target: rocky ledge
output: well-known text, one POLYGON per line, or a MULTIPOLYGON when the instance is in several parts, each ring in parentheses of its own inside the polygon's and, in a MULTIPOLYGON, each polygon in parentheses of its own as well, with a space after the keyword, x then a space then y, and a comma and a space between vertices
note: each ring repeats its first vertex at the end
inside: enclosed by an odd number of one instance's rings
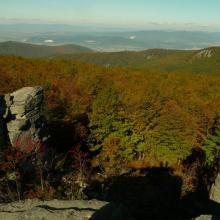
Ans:
POLYGON ((125 208, 121 205, 117 204, 109 204, 106 202, 95 200, 86 201, 80 200, 73 201, 57 200, 46 201, 34 200, 28 200, 21 202, 15 202, 7 204, 0 204, 0 219, 11 220, 90 220, 134 220, 128 213, 125 208))
POLYGON ((107 204, 106 203, 94 200, 90 201, 63 201, 57 200, 47 201, 31 200, 27 200, 24 202, 17 202, 6 204, 0 206, 0 219, 15 220, 59 220, 85 220, 90 219, 95 212, 107 204))

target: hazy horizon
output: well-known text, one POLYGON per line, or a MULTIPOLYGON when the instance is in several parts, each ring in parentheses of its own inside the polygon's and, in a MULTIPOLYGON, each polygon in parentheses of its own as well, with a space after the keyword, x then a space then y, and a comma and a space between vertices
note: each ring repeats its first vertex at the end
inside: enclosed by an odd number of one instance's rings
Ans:
POLYGON ((196 49, 220 45, 220 25, 218 21, 220 18, 219 10, 220 6, 220 2, 216 0, 203 1, 179 0, 141 0, 137 1, 131 0, 121 0, 120 2, 116 0, 107 1, 99 0, 61 0, 46 1, 40 0, 36 1, 32 0, 0 0, 0 42, 9 41, 15 41, 36 44, 54 45, 67 44, 75 44, 93 49, 99 51, 112 51, 133 50, 137 51, 152 48, 177 49, 196 49), (159 33, 154 31, 164 31, 159 33))
POLYGON ((39 1, 28 0, 16 1, 12 0, 4 1, 0 0, 0 15, 1 13, 0 24, 26 23, 27 24, 57 24, 80 25, 84 25, 98 27, 104 26, 106 28, 132 28, 144 30, 145 29, 162 29, 179 30, 220 31, 220 25, 217 23, 220 18, 218 11, 220 7, 220 2, 216 0, 202 1, 195 0, 193 1, 187 0, 183 1, 179 0, 171 0, 167 1, 159 0, 139 0, 138 2, 133 0, 122 0, 119 2, 115 0, 108 1, 96 0, 91 1, 87 0, 61 0, 48 1, 38 0, 39 1))

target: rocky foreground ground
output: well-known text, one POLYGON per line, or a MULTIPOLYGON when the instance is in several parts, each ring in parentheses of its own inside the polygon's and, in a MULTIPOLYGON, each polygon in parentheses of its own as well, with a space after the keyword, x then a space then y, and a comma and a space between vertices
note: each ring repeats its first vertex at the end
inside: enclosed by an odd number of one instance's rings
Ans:
POLYGON ((0 204, 0 220, 11 220, 86 220, 90 219, 95 220, 126 220, 132 220, 132 218, 127 215, 125 210, 119 205, 111 205, 105 202, 95 200, 85 201, 67 201, 57 200, 47 201, 31 200, 27 200, 22 202, 17 202, 6 204, 0 204))
MULTIPOLYGON (((110 204, 106 202, 95 200, 86 201, 80 200, 73 201, 55 200, 48 201, 32 200, 25 200, 27 201, 16 202, 5 204, 0 204, 0 220, 137 220, 129 215, 129 211, 119 204, 110 204)), ((202 215, 198 217, 191 220, 219 220, 219 216, 202 215)), ((167 218, 163 220, 168 220, 167 218)))
POLYGON ((0 219, 11 220, 55 220, 86 220, 91 218, 94 213, 105 205, 105 203, 96 201, 62 201, 56 200, 43 202, 38 200, 27 200, 24 202, 17 202, 6 204, 0 206, 0 219))

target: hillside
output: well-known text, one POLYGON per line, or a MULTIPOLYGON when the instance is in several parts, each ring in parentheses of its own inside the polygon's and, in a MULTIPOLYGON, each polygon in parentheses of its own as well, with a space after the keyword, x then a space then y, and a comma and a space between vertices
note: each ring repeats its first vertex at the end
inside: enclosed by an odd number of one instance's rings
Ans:
MULTIPOLYGON (((203 147, 210 136, 218 127, 220 110, 219 95, 219 75, 195 74, 164 73, 160 65, 157 71, 136 70, 121 68, 103 67, 69 60, 49 59, 27 59, 12 57, 0 57, 0 92, 5 93, 23 86, 30 86, 41 85, 46 88, 46 94, 47 112, 53 120, 57 119, 74 121, 83 120, 89 130, 89 136, 85 135, 85 140, 92 151, 103 149, 98 157, 96 162, 109 169, 117 169, 115 164, 120 165, 137 158, 145 158, 148 162, 155 159, 172 164, 177 162, 179 158, 185 159, 194 147, 203 147), (106 157, 112 158, 110 165, 106 157), (117 164, 119 158, 121 159, 120 164, 117 164)), ((194 54, 194 59, 202 59, 202 52, 194 54)), ((202 68, 207 69, 205 61, 202 68)), ((72 138, 65 137, 67 142, 72 138)), ((61 143, 63 147, 68 144, 61 143)), ((188 55, 186 51, 184 56, 188 55)))
POLYGON ((127 51, 119 52, 113 52, 109 53, 105 52, 96 52, 92 54, 87 53, 83 53, 79 55, 66 55, 60 57, 68 59, 78 60, 91 63, 103 65, 107 67, 126 67, 134 69, 143 69, 151 71, 151 70, 163 72, 194 73, 220 73, 220 47, 212 47, 199 50, 179 50, 157 49, 151 49, 143 51, 137 52, 131 52, 127 51))
POLYGON ((54 55, 69 54, 78 54, 84 52, 91 52, 93 51, 88 48, 76 45, 66 45, 54 46, 36 45, 23 43, 10 41, 0 43, 0 54, 3 55, 13 55, 27 57, 46 57, 54 55))
POLYGON ((67 45, 51 46, 30 44, 8 41, 9 42, 0 43, 0 55, 13 55, 34 58, 57 58, 62 59, 83 61, 83 62, 102 65, 106 67, 119 67, 135 69, 143 69, 147 71, 152 71, 168 73, 201 73, 216 74, 220 73, 220 47, 212 47, 199 50, 180 50, 158 49, 152 49, 141 51, 104 52, 95 52, 88 48, 77 45, 67 45))
MULTIPOLYGON (((164 215, 162 219, 175 219, 185 212, 184 203, 189 211, 196 206, 194 196, 198 199, 200 208, 201 199, 207 192, 209 182, 214 176, 213 169, 216 164, 220 140, 220 74, 194 74, 190 73, 180 74, 182 67, 177 65, 175 73, 164 72, 162 65, 158 65, 157 69, 136 69, 105 66, 77 61, 60 59, 34 59, 11 56, 0 56, 0 94, 7 94, 23 87, 41 85, 44 89, 44 101, 42 112, 51 137, 46 148, 40 148, 39 152, 30 156, 22 153, 16 148, 11 148, 3 152, 0 164, 2 181, 0 185, 1 201, 7 202, 22 198, 37 198, 47 200, 58 198, 71 200, 84 198, 99 199, 107 198, 107 201, 126 201, 126 207, 132 208, 132 214, 141 220, 140 215, 144 216, 148 219, 160 219, 162 218, 148 218, 152 213, 147 207, 157 207, 151 210, 164 210, 156 213, 164 215), (47 150, 51 149, 45 163, 42 157, 47 150), (178 207, 184 207, 184 212, 179 213, 178 207), (13 176, 16 171, 19 175, 19 179, 13 176), (193 204, 188 202, 193 196, 193 204), (199 182, 202 176, 204 183, 199 182), (27 171, 26 167, 34 167, 27 171)), ((167 64, 170 58, 174 62, 177 55, 185 61, 190 57, 191 61, 201 60, 201 68, 207 69, 211 67, 209 62, 219 50, 212 48, 201 51, 176 51, 154 50, 147 53, 154 52, 154 56, 159 60, 167 59, 167 64)), ((26 209, 28 213, 48 213, 39 207, 26 209)), ((6 125, 10 124, 10 120, 16 118, 13 114, 7 114, 6 125)), ((219 71, 215 64, 209 73, 219 71)), ((6 100, 17 101, 14 96, 6 100)), ((59 214, 55 206, 52 210, 59 214)), ((14 211, 6 207, 5 211, 14 211)), ((37 130, 40 122, 37 120, 37 130)))

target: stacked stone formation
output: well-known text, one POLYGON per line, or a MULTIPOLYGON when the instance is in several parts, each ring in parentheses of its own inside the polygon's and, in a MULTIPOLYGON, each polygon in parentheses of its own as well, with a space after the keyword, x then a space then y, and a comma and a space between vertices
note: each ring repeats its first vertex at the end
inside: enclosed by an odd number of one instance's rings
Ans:
POLYGON ((18 148, 23 151, 30 151, 41 146, 45 142, 48 137, 45 132, 45 126, 41 119, 40 110, 43 100, 43 87, 25 87, 10 94, 5 96, 6 101, 8 109, 7 124, 8 135, 12 146, 18 148))

